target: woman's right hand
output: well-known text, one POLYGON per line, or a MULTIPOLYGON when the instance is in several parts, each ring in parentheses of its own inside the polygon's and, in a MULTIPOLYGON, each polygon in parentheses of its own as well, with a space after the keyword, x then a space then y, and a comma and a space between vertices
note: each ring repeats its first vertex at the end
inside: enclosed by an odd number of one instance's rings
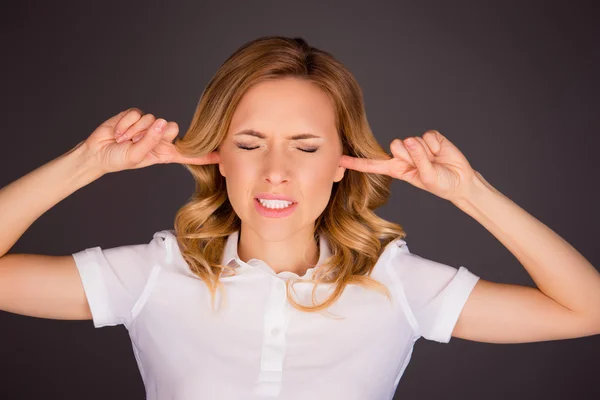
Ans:
POLYGON ((145 114, 138 108, 130 108, 110 118, 101 124, 83 143, 99 168, 105 173, 142 168, 156 164, 176 163, 202 165, 219 163, 220 159, 218 151, 194 158, 186 157, 179 153, 172 142, 180 131, 176 122, 168 122, 161 118, 156 119, 152 114, 145 114), (158 130, 159 122, 163 124, 162 129, 158 130))

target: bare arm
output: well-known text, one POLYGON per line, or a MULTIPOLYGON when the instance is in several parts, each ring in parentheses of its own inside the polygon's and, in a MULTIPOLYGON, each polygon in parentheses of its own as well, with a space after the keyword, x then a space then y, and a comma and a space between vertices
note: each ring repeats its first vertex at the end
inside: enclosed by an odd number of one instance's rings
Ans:
POLYGON ((0 237, 0 257, 4 256, 29 227, 44 213, 65 198, 82 187, 101 177, 103 173, 91 160, 87 155, 84 142, 80 143, 68 152, 45 164, 6 186, 0 189, 0 229, 2 233, 0 237))
POLYGON ((91 319, 91 315, 83 284, 73 256, 50 256, 30 254, 6 254, 22 235, 42 214, 75 191, 108 173, 166 163, 181 163, 202 165, 220 163, 219 151, 199 156, 189 157, 180 153, 173 143, 179 129, 175 122, 168 122, 161 118, 157 119, 151 114, 144 114, 138 108, 130 108, 104 121, 85 141, 81 142, 68 152, 38 168, 0 190, 0 285, 0 309, 24 315, 56 319, 91 319))
POLYGON ((72 255, 54 256, 31 254, 8 254, 0 258, 0 310, 40 318, 77 320, 92 319, 91 312, 79 273, 72 255))
POLYGON ((83 141, 71 150, 4 187, 0 191, 0 225, 2 234, 0 240, 0 310, 36 317, 59 319, 91 319, 91 314, 81 280, 72 255, 60 256, 53 256, 30 254, 6 254, 32 223, 49 209, 72 193, 102 176, 103 172, 93 164, 88 156, 83 141))

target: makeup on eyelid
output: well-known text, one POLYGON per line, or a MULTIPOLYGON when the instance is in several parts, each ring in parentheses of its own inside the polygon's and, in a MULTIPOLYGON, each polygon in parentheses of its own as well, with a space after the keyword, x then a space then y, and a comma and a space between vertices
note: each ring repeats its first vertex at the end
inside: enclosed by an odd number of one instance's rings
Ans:
MULTIPOLYGON (((297 148, 297 149, 307 153, 313 153, 317 151, 318 149, 318 147, 313 147, 315 148, 305 148, 307 149, 297 148)), ((257 147, 248 147, 243 145, 237 144, 236 145, 237 147, 241 149, 248 150, 253 150, 259 148, 257 147)))

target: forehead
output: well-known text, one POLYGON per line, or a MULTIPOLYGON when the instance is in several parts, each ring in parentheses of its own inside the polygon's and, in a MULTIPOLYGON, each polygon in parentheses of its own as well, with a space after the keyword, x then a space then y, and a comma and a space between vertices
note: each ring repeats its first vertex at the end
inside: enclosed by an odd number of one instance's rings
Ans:
POLYGON ((286 78, 276 80, 261 82, 253 86, 244 94, 233 115, 228 134, 234 134, 244 129, 253 129, 260 132, 264 132, 267 136, 292 134, 300 132, 309 132, 326 138, 336 134, 334 106, 329 96, 314 84, 297 78, 286 78))

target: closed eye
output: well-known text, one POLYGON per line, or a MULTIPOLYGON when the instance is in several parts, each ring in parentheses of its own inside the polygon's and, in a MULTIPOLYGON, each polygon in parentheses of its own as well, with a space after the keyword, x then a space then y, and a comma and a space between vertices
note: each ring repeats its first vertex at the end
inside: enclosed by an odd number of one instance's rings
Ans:
MULTIPOLYGON (((303 152, 312 153, 316 152, 318 148, 311 148, 305 149, 297 148, 303 152)), ((254 147, 252 148, 243 146, 243 145, 238 144, 237 147, 246 150, 253 150, 258 148, 259 147, 254 147)))

